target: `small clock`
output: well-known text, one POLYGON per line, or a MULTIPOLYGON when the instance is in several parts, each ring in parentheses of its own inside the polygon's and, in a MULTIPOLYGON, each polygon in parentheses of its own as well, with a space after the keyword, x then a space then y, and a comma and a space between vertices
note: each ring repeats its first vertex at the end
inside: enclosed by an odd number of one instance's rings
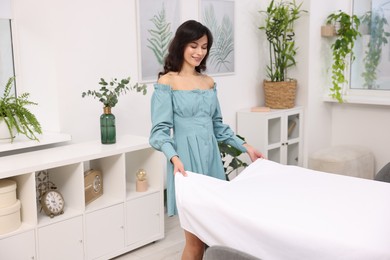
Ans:
POLYGON ((97 199, 99 197, 103 195, 103 176, 101 171, 92 169, 85 172, 84 177, 85 198, 85 203, 88 204, 93 201, 97 199))
POLYGON ((55 216, 59 215, 64 213, 64 209, 65 203, 63 196, 58 191, 54 190, 49 190, 43 194, 40 200, 40 203, 45 213, 52 218, 55 216))

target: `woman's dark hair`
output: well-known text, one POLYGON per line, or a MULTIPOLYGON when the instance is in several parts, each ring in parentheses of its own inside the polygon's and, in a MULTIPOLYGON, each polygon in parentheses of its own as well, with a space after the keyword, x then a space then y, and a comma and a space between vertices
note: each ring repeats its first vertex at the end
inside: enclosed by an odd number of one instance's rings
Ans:
POLYGON ((187 45, 188 44, 197 40, 206 35, 208 40, 207 47, 207 53, 199 65, 195 68, 197 72, 200 72, 206 70, 206 62, 213 42, 213 38, 211 33, 209 29, 205 26, 198 22, 194 20, 188 20, 179 26, 174 37, 169 46, 168 53, 165 59, 164 66, 164 71, 159 73, 158 76, 159 77, 171 71, 175 72, 179 72, 181 71, 184 59, 184 51, 187 45))

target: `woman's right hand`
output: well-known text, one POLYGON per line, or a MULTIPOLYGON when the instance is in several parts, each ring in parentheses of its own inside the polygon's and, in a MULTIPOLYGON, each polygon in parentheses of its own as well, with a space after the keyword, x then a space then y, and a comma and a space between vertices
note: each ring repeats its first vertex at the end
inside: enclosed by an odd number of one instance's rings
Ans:
POLYGON ((176 173, 180 173, 184 176, 187 176, 187 174, 184 169, 184 165, 183 164, 178 156, 175 156, 171 158, 171 161, 174 167, 173 173, 176 174, 176 173))

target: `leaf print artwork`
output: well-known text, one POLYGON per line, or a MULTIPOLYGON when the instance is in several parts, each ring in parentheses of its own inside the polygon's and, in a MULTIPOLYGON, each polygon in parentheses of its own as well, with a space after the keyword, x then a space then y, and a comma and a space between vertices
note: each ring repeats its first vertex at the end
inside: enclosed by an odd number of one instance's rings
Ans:
POLYGON ((162 65, 165 57, 167 55, 169 43, 172 37, 171 24, 167 22, 166 17, 166 13, 165 8, 163 3, 161 11, 158 14, 154 15, 151 20, 156 28, 147 30, 150 33, 151 37, 147 39, 149 43, 147 47, 152 50, 159 64, 162 65))
MULTIPOLYGON (((208 27, 213 35, 214 40, 213 45, 210 50, 209 59, 209 63, 207 67, 208 73, 228 73, 234 71, 234 28, 232 20, 233 16, 227 12, 221 14, 221 10, 229 10, 229 8, 225 8, 216 5, 229 4, 233 2, 227 1, 204 1, 205 3, 203 9, 202 17, 204 25, 208 27)), ((233 13, 233 10, 230 11, 233 13)))

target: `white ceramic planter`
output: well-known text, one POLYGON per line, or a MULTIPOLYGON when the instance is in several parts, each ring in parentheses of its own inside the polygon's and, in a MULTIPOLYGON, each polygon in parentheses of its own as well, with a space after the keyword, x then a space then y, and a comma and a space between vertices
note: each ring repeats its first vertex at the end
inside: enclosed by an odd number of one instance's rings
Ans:
POLYGON ((11 136, 8 128, 6 122, 5 124, 4 118, 0 117, 0 141, 4 140, 8 140, 11 139, 11 136))

